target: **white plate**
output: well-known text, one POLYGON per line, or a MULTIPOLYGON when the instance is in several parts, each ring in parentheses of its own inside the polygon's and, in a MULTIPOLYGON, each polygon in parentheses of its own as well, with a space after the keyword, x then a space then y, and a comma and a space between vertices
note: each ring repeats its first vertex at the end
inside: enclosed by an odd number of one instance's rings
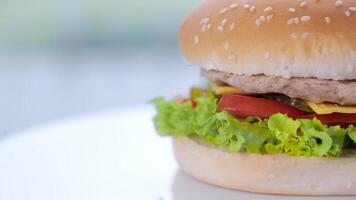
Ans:
POLYGON ((89 200, 93 199, 106 200, 112 199, 119 200, 135 199, 140 200, 209 200, 218 199, 222 200, 241 199, 356 199, 352 197, 327 198, 317 197, 296 197, 261 195, 227 190, 204 184, 194 180, 182 173, 174 162, 171 146, 170 139, 163 139, 156 135, 152 123, 153 109, 145 106, 94 114, 53 123, 27 131, 15 137, 0 142, 0 200, 21 200, 25 199, 42 200, 50 200, 54 199, 63 200, 89 200))

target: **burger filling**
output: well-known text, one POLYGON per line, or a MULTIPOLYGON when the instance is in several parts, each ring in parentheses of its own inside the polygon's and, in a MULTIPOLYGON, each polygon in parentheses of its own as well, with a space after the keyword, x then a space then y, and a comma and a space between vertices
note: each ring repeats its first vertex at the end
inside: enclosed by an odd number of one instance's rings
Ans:
POLYGON ((345 81, 323 80, 312 78, 291 78, 289 79, 280 77, 260 75, 256 76, 233 75, 233 74, 215 71, 203 71, 203 75, 216 85, 227 84, 240 89, 247 93, 257 93, 261 94, 266 93, 281 93, 293 98, 301 99, 317 103, 324 102, 332 102, 341 105, 356 105, 356 81, 345 81))
MULTIPOLYGON (((212 83, 209 88, 193 88, 189 98, 166 101, 160 98, 153 100, 157 110, 157 114, 154 120, 157 131, 164 136, 179 136, 196 137, 208 143, 232 152, 246 151, 250 153, 272 154, 283 153, 295 156, 334 157, 341 156, 344 148, 354 148, 356 141, 356 107, 349 103, 356 104, 356 97, 350 98, 341 95, 348 94, 347 88, 356 83, 351 81, 345 82, 332 81, 333 85, 326 82, 316 84, 308 81, 324 81, 309 79, 295 81, 295 85, 278 80, 283 78, 262 76, 252 77, 244 77, 212 71, 202 72, 212 83), (325 96, 324 92, 336 96, 325 96), (332 91, 340 88, 346 91, 332 91), (330 103, 320 103, 325 101, 330 103)), ((349 95, 355 95, 356 91, 349 95)))

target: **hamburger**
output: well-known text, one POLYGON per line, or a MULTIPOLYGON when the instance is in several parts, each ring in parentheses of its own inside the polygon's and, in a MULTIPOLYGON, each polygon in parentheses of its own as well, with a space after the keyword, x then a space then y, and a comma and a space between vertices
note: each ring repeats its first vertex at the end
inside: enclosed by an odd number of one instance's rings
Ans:
POLYGON ((202 75, 209 81, 208 87, 192 88, 190 97, 168 100, 158 98, 153 101, 157 109, 157 114, 154 119, 156 129, 160 135, 173 137, 176 159, 184 172, 204 182, 227 188, 260 193, 302 195, 356 195, 356 36, 356 1, 351 0, 206 0, 188 16, 182 26, 180 34, 180 44, 183 55, 192 64, 200 67, 202 75))

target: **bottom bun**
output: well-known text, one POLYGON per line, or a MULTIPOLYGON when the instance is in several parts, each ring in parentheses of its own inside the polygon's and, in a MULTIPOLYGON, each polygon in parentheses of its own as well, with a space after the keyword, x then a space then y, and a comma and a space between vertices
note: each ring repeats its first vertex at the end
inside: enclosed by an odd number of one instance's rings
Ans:
POLYGON ((324 158, 316 158, 296 157, 277 154, 273 155, 263 155, 247 153, 231 153, 205 144, 198 140, 182 137, 174 138, 174 147, 176 158, 183 171, 201 181, 226 188, 246 191, 259 193, 274 194, 297 195, 356 195, 356 151, 351 151, 339 158, 328 159, 324 158))

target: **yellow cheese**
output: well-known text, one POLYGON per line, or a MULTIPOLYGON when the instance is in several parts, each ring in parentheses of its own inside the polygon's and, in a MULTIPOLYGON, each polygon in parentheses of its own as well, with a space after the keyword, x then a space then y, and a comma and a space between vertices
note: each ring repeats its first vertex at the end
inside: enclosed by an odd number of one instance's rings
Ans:
POLYGON ((215 94, 219 95, 230 94, 245 94, 245 92, 244 92, 240 89, 229 86, 216 86, 218 87, 214 87, 213 89, 215 93, 215 94))
POLYGON ((319 114, 325 114, 338 113, 355 114, 356 112, 356 106, 344 106, 336 104, 328 103, 319 103, 307 102, 308 106, 316 113, 319 114))

